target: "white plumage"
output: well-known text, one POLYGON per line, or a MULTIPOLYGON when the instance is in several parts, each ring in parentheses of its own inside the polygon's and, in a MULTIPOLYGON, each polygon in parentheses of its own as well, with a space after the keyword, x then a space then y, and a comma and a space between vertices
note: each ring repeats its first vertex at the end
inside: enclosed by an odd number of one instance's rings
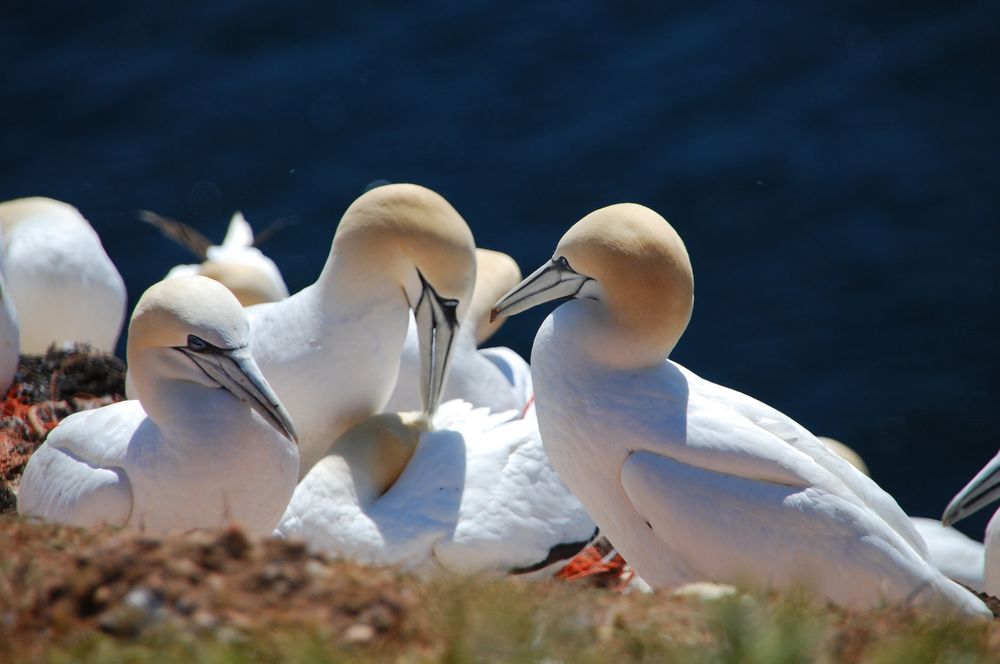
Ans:
MULTIPOLYGON (((937 520, 920 517, 910 517, 911 523, 920 535, 926 546, 927 552, 927 560, 948 577, 980 592, 984 590, 983 570, 985 553, 983 544, 970 538, 953 528, 944 526, 937 520)), ((870 476, 867 465, 856 451, 842 442, 831 438, 819 436, 817 439, 864 474, 870 476)))
POLYGON ((2 232, 6 289, 16 311, 20 329, 20 353, 41 355, 52 344, 59 346, 80 342, 87 343, 102 351, 113 352, 125 317, 126 294, 124 282, 105 251, 97 234, 76 208, 53 199, 34 197, 0 203, 0 228, 2 232))
MULTIPOLYGON (((435 417, 433 431, 413 429, 412 456, 403 460, 401 469, 378 468, 387 462, 386 445, 395 446, 410 433, 397 427, 390 434, 394 440, 386 443, 384 429, 363 426, 359 438, 336 444, 299 484, 278 530, 283 536, 304 539, 314 550, 370 564, 395 564, 418 569, 443 569, 459 574, 531 568, 547 560, 551 550, 561 544, 586 542, 593 534, 594 524, 548 463, 533 418, 518 419, 516 411, 494 414, 459 400, 443 403, 435 417), (390 474, 387 487, 371 478, 390 474)), ((397 416, 379 415, 384 423, 397 416)))
POLYGON ((254 535, 270 534, 293 492, 298 470, 298 455, 289 418, 257 368, 247 348, 249 328, 244 312, 235 297, 218 282, 198 276, 159 282, 146 291, 133 314, 128 342, 129 365, 139 398, 73 414, 61 422, 29 460, 18 493, 18 509, 21 515, 82 526, 109 524, 159 533, 236 523, 254 535))
POLYGON ((983 543, 968 537, 954 528, 943 526, 939 520, 920 517, 911 517, 911 522, 926 544, 928 553, 928 560, 947 577, 959 582, 979 592, 986 591, 984 579, 985 549, 983 543))
POLYGON ((421 403, 428 413, 436 408, 452 342, 470 301, 475 279, 474 241, 466 222, 440 195, 417 185, 393 184, 370 190, 357 199, 345 213, 337 229, 326 264, 315 283, 281 301, 247 308, 252 327, 252 350, 262 370, 290 412, 300 436, 301 472, 303 476, 345 430, 365 417, 382 411, 397 377, 400 353, 406 333, 408 310, 416 314, 421 358, 421 403))
POLYGON ((786 588, 801 585, 839 604, 870 607, 883 601, 933 605, 968 614, 991 615, 981 602, 927 563, 924 543, 904 513, 890 496, 787 416, 747 396, 706 381, 666 358, 687 325, 694 296, 691 269, 682 241, 662 217, 642 206, 626 204, 600 209, 577 223, 562 239, 553 258, 499 301, 495 310, 512 315, 550 299, 573 297, 545 320, 534 342, 532 366, 540 431, 551 462, 622 556, 654 587, 671 587, 694 581, 786 588))

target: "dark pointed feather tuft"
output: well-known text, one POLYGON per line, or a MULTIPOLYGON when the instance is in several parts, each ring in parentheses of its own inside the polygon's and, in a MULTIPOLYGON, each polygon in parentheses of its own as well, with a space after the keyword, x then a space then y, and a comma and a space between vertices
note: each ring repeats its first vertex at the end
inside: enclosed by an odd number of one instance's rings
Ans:
POLYGON ((147 210, 139 211, 139 218, 143 221, 157 227, 163 235, 184 247, 190 251, 201 260, 207 259, 207 251, 213 244, 209 239, 198 231, 182 222, 162 216, 147 210))

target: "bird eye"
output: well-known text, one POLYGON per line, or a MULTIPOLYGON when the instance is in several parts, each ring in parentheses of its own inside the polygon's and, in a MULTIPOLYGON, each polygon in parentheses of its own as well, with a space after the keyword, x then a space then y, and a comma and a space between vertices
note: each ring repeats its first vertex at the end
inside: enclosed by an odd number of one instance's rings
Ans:
POLYGON ((556 262, 560 268, 570 270, 568 269, 572 269, 568 261, 564 256, 561 256, 556 259, 556 262))
POLYGON ((209 348, 210 344, 199 337, 195 335, 188 335, 187 344, 188 349, 197 352, 205 351, 209 348))

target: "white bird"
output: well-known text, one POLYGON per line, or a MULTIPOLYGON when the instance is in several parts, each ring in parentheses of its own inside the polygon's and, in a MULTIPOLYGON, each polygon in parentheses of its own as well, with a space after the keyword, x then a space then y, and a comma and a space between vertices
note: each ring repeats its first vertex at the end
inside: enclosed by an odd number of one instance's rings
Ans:
POLYGON ((466 317, 472 327, 476 345, 480 346, 493 336, 506 320, 506 316, 495 319, 492 315, 492 307, 497 299, 522 280, 523 275, 516 261, 506 253, 482 248, 476 248, 476 278, 472 300, 466 317))
POLYGON ((927 563, 923 541, 895 500, 787 416, 747 396, 704 380, 667 358, 691 319, 693 278, 687 251, 674 229, 656 212, 635 204, 605 207, 583 218, 564 235, 551 259, 498 302, 494 311, 512 315, 547 301, 569 298, 546 319, 536 336, 531 361, 540 431, 550 461, 619 552, 652 587, 667 588, 698 581, 783 588, 805 586, 840 605, 871 606, 884 601, 941 606, 967 614, 991 615, 982 602, 927 563))
POLYGON ((346 211, 336 231, 328 259, 316 282, 284 300, 250 307, 253 353, 266 377, 291 414, 299 435, 302 476, 324 455, 334 441, 350 426, 383 409, 395 382, 410 309, 415 314, 420 354, 420 395, 425 413, 433 413, 437 406, 453 340, 468 308, 475 280, 474 242, 467 224, 442 196, 413 184, 390 184, 365 192, 346 211))
POLYGON ((442 569, 459 574, 536 571, 571 556, 594 536, 594 523, 548 463, 533 418, 519 419, 517 411, 494 414, 457 399, 440 405, 431 429, 424 414, 380 414, 367 419, 345 432, 300 483, 277 530, 282 536, 304 540, 315 551, 368 564, 393 565, 429 571, 442 569))
POLYGON ((168 272, 165 279, 196 274, 212 278, 222 283, 233 292, 244 306, 276 301, 288 297, 288 290, 279 270, 273 261, 262 253, 258 247, 282 225, 283 219, 268 227, 255 239, 252 229, 241 212, 234 212, 222 245, 215 245, 198 231, 183 223, 145 210, 140 216, 142 220, 155 226, 167 237, 182 245, 203 261, 199 264, 177 265, 168 272))
MULTIPOLYGON (((365 193, 349 208, 337 230, 329 260, 316 284, 280 303, 249 309, 254 318, 254 348, 265 372, 291 410, 306 449, 309 434, 317 462, 299 484, 278 530, 282 535, 304 539, 317 549, 357 560, 418 566, 432 559, 453 572, 531 566, 544 562, 553 547, 590 537, 594 525, 546 461, 533 421, 516 420, 517 410, 494 416, 461 402, 450 402, 436 421, 439 430, 426 431, 451 370, 456 338, 466 337, 474 357, 475 336, 462 330, 476 320, 468 314, 476 272, 474 246, 468 226, 442 197, 416 185, 388 185, 365 193), (416 416, 385 415, 367 419, 345 433, 348 427, 381 409, 394 382, 410 310, 414 315, 417 343, 413 390, 424 409, 416 416)), ((487 359, 480 364, 496 369, 487 359)))
MULTIPOLYGON (((983 544, 968 537, 954 528, 943 526, 938 520, 911 516, 910 521, 927 546, 927 559, 946 576, 979 592, 984 591, 984 561, 985 553, 983 544)), ((862 457, 853 449, 841 441, 819 435, 817 439, 864 474, 871 476, 868 468, 862 457)))
MULTIPOLYGON (((532 394, 530 369, 526 361, 513 351, 504 347, 476 349, 498 329, 503 320, 491 324, 490 311, 495 301, 521 280, 521 273, 515 261, 505 253, 476 248, 476 280, 471 302, 453 345, 448 376, 444 384, 441 400, 462 399, 476 406, 485 406, 494 411, 513 409, 523 410, 532 394)), ((401 355, 398 377, 392 395, 383 410, 387 412, 404 412, 419 409, 419 345, 415 322, 412 315, 401 355)))
MULTIPOLYGON (((980 510, 1000 498, 1000 452, 950 501, 942 517, 942 525, 948 526, 980 510)), ((985 592, 995 597, 1000 597, 1000 510, 998 510, 988 522, 984 540, 985 553, 984 570, 984 586, 985 592)))
POLYGON ((0 202, 0 228, 4 241, 3 252, 8 294, 16 311, 20 329, 20 353, 43 354, 52 343, 60 346, 77 342, 88 343, 100 351, 113 352, 125 317, 126 291, 122 278, 106 253, 97 234, 77 209, 65 203, 48 198, 34 197, 0 202))
POLYGON ((139 399, 120 402, 98 409, 78 412, 64 419, 29 460, 18 493, 20 514, 80 526, 108 525, 125 526, 155 534, 236 523, 253 536, 271 534, 291 496, 297 479, 298 457, 291 420, 258 369, 248 348, 249 327, 243 308, 227 289, 214 280, 195 276, 159 282, 148 289, 137 304, 131 320, 127 348, 129 367, 139 399))
POLYGON ((946 576, 978 592, 986 591, 984 575, 985 558, 986 554, 984 544, 969 537, 952 527, 946 527, 937 519, 910 516, 911 522, 927 545, 928 554, 927 559, 946 576))
POLYGON ((19 356, 19 329, 13 302, 8 293, 5 276, 2 226, 0 229, 0 394, 4 393, 12 382, 16 372, 19 356))

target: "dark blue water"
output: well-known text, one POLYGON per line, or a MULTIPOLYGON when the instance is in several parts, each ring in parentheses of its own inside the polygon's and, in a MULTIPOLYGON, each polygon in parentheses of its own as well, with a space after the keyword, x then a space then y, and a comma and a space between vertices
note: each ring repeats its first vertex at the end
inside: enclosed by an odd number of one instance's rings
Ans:
MULTIPOLYGON (((687 242, 696 272, 695 318, 673 356, 694 371, 769 402, 815 431, 848 441, 865 456, 877 480, 914 514, 939 515, 948 499, 999 447, 1000 324, 1000 5, 993 3, 703 3, 654 9, 638 2, 371 2, 324 10, 306 3, 230 2, 208 3, 30 3, 0 8, 0 198, 42 194, 73 202, 92 221, 127 282, 132 301, 171 266, 189 259, 134 216, 143 207, 190 222, 218 241, 233 209, 242 209, 257 227, 291 214, 301 222, 266 246, 294 292, 316 278, 341 212, 372 180, 414 181, 441 191, 469 221, 480 245, 509 252, 527 272, 549 256, 562 232, 587 211, 613 202, 640 201, 668 217, 687 242)), ((495 339, 526 354, 545 310, 514 318, 495 339)), ((964 527, 981 534, 983 518, 964 527)))

